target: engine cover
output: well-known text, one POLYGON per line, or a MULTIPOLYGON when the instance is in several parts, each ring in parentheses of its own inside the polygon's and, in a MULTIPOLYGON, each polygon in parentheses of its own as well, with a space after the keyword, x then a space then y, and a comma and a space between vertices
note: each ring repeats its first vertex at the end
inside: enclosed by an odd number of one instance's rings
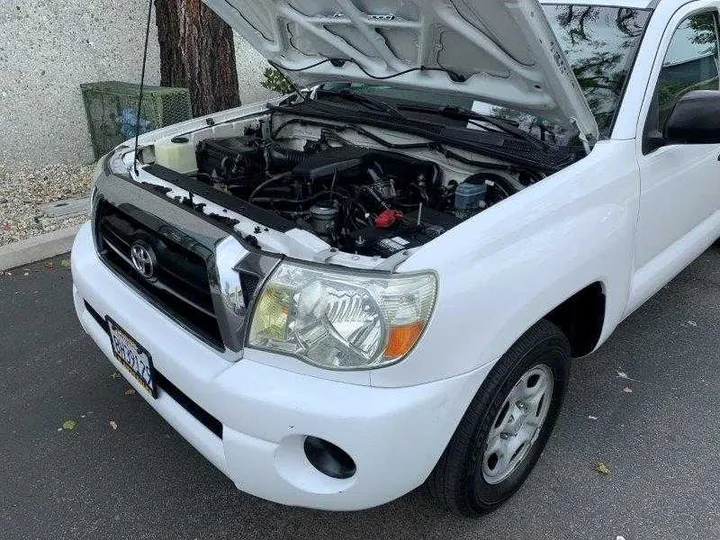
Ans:
POLYGON ((437 176, 435 164, 400 154, 356 147, 348 148, 333 148, 310 156, 293 170, 293 176, 302 182, 326 189, 330 189, 333 182, 339 182, 345 185, 349 184, 370 185, 378 183, 382 179, 392 178, 402 187, 421 178, 426 182, 435 183, 437 176))

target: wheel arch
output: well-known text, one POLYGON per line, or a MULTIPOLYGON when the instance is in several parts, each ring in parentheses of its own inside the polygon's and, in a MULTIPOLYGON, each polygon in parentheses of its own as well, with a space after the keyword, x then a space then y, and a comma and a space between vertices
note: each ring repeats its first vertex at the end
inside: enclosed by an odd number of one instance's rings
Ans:
POLYGON ((595 350, 599 344, 605 323, 607 300, 603 283, 596 281, 571 296, 542 318, 556 325, 565 335, 570 343, 572 355, 575 358, 586 356, 595 350))

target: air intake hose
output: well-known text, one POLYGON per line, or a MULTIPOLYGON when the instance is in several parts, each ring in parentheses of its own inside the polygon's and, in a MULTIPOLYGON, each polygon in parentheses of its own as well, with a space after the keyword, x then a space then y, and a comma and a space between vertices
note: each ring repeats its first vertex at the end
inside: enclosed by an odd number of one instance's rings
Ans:
POLYGON ((306 154, 300 150, 295 150, 276 144, 271 144, 266 149, 266 161, 270 172, 283 172, 294 168, 302 163, 306 158, 306 154))

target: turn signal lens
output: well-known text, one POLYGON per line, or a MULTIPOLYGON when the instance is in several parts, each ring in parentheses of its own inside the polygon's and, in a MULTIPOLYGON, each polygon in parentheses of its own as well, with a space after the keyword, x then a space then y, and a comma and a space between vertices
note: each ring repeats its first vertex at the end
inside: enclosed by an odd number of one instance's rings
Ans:
POLYGON ((389 334, 388 343, 385 349, 385 356, 394 358, 405 356, 412 349, 419 339, 425 327, 425 323, 420 321, 409 324, 400 326, 392 327, 389 334))

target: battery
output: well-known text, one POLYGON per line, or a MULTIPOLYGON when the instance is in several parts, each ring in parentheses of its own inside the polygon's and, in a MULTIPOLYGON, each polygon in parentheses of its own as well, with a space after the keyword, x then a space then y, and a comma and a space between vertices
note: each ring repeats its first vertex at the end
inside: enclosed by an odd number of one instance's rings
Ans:
POLYGON ((389 257, 402 251, 422 246, 443 234, 463 221, 450 214, 424 208, 421 214, 417 211, 409 213, 400 221, 390 228, 367 228, 354 232, 349 235, 354 241, 354 246, 347 246, 362 255, 389 257), (421 218, 418 224, 418 214, 421 218))

